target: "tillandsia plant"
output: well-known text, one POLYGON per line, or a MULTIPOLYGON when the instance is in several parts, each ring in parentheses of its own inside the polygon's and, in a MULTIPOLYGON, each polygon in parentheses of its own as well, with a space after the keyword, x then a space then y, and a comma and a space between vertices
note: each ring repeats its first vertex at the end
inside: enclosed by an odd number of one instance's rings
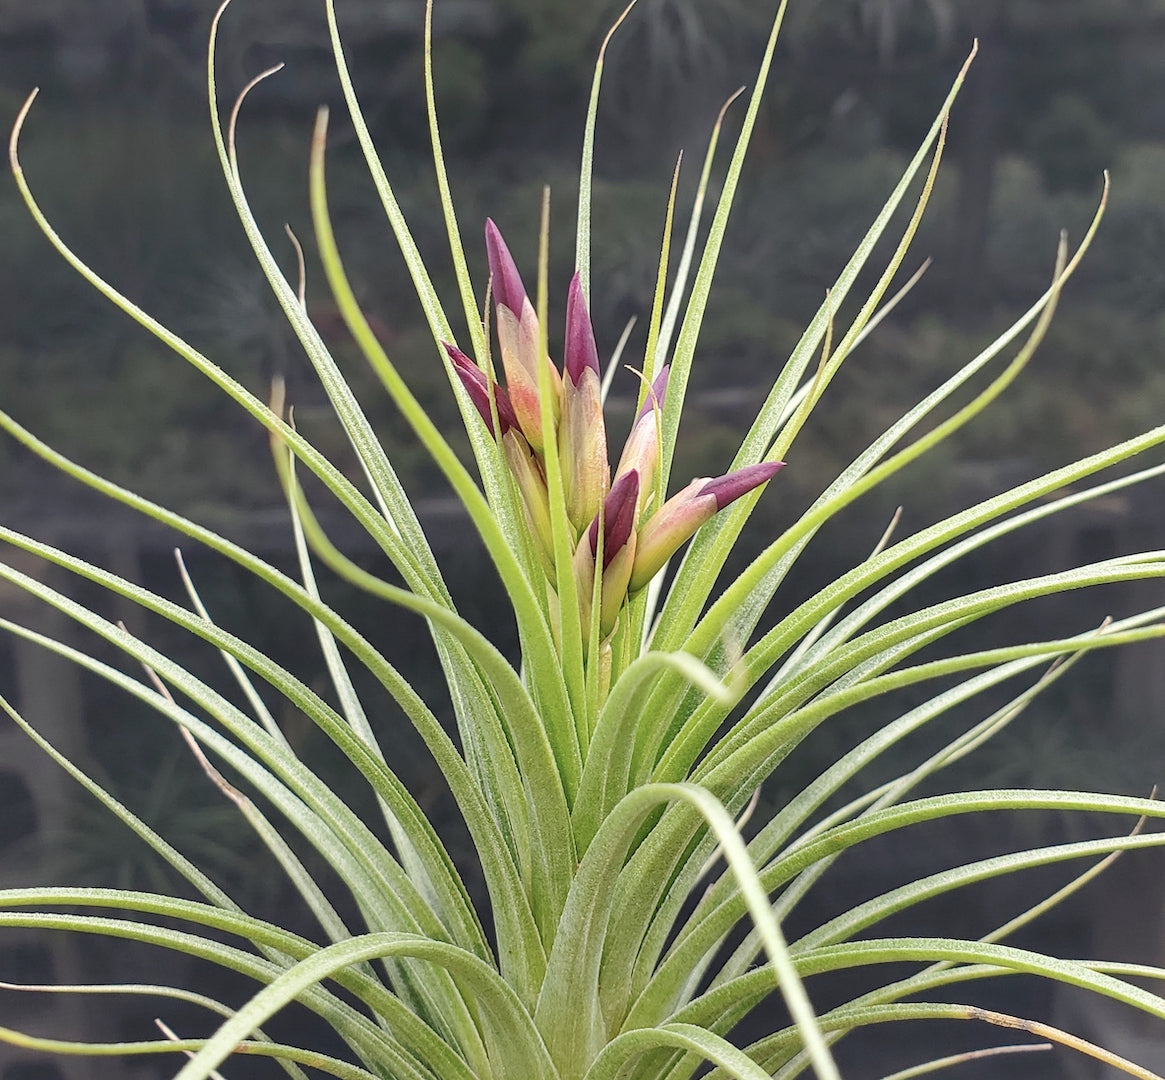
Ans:
MULTIPOLYGON (((931 192, 960 75, 914 158, 777 377, 726 475, 673 484, 679 423, 717 261, 786 6, 781 2, 709 222, 702 218, 721 125, 714 127, 687 229, 672 267, 676 184, 667 202, 657 284, 639 371, 638 413, 612 470, 601 403, 624 344, 602 365, 589 317, 592 146, 604 59, 597 62, 584 136, 574 278, 568 283, 562 369, 548 350, 548 201, 533 297, 495 225, 485 226, 490 279, 472 281, 443 163, 426 19, 426 86, 435 170, 460 294, 461 345, 409 232, 360 112, 331 1, 326 2, 334 55, 352 123, 420 300, 467 431, 476 477, 412 395, 354 299, 329 216, 325 179, 327 113, 317 121, 309 179, 316 241, 334 301, 380 382, 453 488, 505 587, 521 650, 516 665, 457 611, 411 502, 352 390, 308 316, 303 291, 282 274, 245 198, 233 132, 245 90, 224 128, 214 80, 215 15, 208 68, 212 125, 227 185, 258 261, 327 393, 363 470, 358 484, 324 456, 292 423, 278 388, 268 405, 85 265, 46 221, 17 160, 18 121, 10 154, 18 187, 46 237, 89 282, 221 389, 269 431, 300 561, 296 579, 213 531, 67 460, 3 412, 0 427, 73 478, 230 559, 313 619, 333 685, 331 701, 215 621, 188 578, 189 608, 5 526, 0 539, 152 612, 222 651, 248 699, 247 713, 160 649, 6 561, 0 575, 122 651, 140 677, 5 618, 5 629, 56 652, 152 707, 184 736, 293 884, 318 928, 300 935, 253 914, 3 703, 26 733, 189 883, 200 898, 112 889, 44 888, 0 891, 0 925, 123 938, 202 959, 255 981, 260 989, 240 1006, 169 984, 69 987, 72 992, 137 994, 206 1007, 208 1028, 144 1043, 69 1043, 3 1029, 0 1038, 60 1054, 186 1054, 178 1080, 242 1072, 242 1056, 268 1056, 297 1079, 311 1071, 352 1080, 681 1080, 692 1076, 837 1078, 832 1047, 862 1028, 891 1021, 972 1020, 1014 1029, 1145 1078, 1154 1074, 1073 1032, 962 1001, 967 984, 1023 973, 1095 992, 1165 1021, 1165 1000, 1133 980, 1161 978, 1155 968, 1051 957, 1007 944, 1003 939, 1094 876, 1117 851, 1165 844, 1136 821, 1165 814, 1153 800, 1058 790, 973 790, 919 798, 914 790, 1000 731, 1087 652, 1165 634, 1162 608, 1065 636, 971 652, 941 650, 950 633, 1023 602, 1080 588, 1165 577, 1161 552, 1130 554, 917 606, 913 590, 984 544, 1165 470, 1162 465, 1091 479, 1165 443, 1165 426, 1073 462, 897 540, 891 534, 808 600, 782 605, 782 587, 825 522, 976 418, 1022 372, 1100 219, 1072 254, 1062 241, 1049 288, 1013 326, 894 422, 732 580, 721 573, 751 515, 841 366, 894 300, 891 292, 931 192), (786 941, 782 929, 835 859, 870 840, 957 815, 1010 809, 1113 814, 1120 834, 1003 854, 905 882, 786 941), (1070 860, 1093 860, 1052 897, 1024 912, 1009 911, 979 938, 877 936, 883 920, 976 882, 1070 860), (425 621, 433 639, 457 720, 454 735, 407 681, 319 592, 316 564, 425 621), (425 742, 467 826, 489 902, 479 902, 382 746, 393 733, 357 695, 353 664, 377 679, 425 742), (933 688, 785 800, 768 820, 744 824, 753 796, 809 734, 848 710, 910 687, 933 688), (332 544, 296 476, 311 472, 393 564, 398 583, 372 574, 332 544), (352 766, 350 792, 324 782, 271 718, 273 694, 311 720, 352 766), (865 780, 897 745, 959 707, 973 716, 957 736, 891 779, 865 780), (271 1041, 263 1025, 293 1002, 319 1015, 347 1052, 271 1041), (891 965, 892 974, 851 999, 813 1011, 813 975, 891 965), (838 320, 857 280, 879 251, 891 252, 848 326, 838 320), (776 995, 767 1035, 741 1037, 741 1020, 776 995), (380 808, 377 822, 352 809, 367 785, 380 808), (904 226, 896 214, 917 186, 904 226)), ((967 1059, 958 1055, 913 1066, 915 1076, 967 1059)))

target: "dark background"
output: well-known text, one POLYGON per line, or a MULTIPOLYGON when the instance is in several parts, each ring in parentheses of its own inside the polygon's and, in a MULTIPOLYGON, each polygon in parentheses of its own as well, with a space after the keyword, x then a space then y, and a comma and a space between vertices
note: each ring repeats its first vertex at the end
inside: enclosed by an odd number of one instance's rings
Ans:
MULTIPOLYGON (((754 546, 789 520, 878 432, 992 339, 1047 286, 1061 227, 1077 240, 1097 205, 1104 168, 1112 170, 1112 201, 1101 232, 1034 364, 990 412, 831 528, 811 547, 786 603, 862 558, 900 503, 906 532, 1034 474, 1160 423, 1165 402, 1165 2, 1148 0, 793 0, 701 339, 676 478, 722 472, 764 391, 926 130, 975 36, 981 51, 953 115, 950 153, 908 269, 933 255, 933 268, 880 331, 845 366, 756 517, 754 546)), ((21 157, 35 193, 64 240, 129 296, 262 395, 276 372, 286 377, 301 426, 342 464, 354 465, 307 363, 268 295, 225 193, 206 120, 204 47, 212 6, 200 0, 4 0, 0 8, 0 114, 11 120, 32 85, 42 87, 25 132, 21 157)), ((61 451, 291 565, 290 538, 263 433, 222 395, 82 283, 44 241, 8 180, 0 188, 0 404, 61 451)), ((329 169, 333 213, 350 272, 383 340, 428 409, 454 424, 453 400, 345 116, 317 0, 237 0, 223 23, 219 72, 224 107, 252 74, 279 60, 288 65, 249 99, 240 134, 243 178, 278 258, 294 265, 280 228, 287 221, 309 246, 309 305, 417 498, 462 610, 506 645, 512 635, 497 586, 433 470, 352 349, 312 259, 306 197, 307 144, 317 105, 333 105, 329 169)), ((594 53, 617 7, 556 0, 437 0, 434 58, 446 153, 473 270, 484 280, 480 222, 493 215, 532 280, 541 186, 552 187, 554 324, 571 266, 578 152, 594 53)), ((670 173, 679 149, 687 150, 678 217, 683 221, 711 124, 724 98, 753 76, 773 7, 755 0, 642 0, 608 54, 596 165, 592 305, 601 353, 608 354, 629 316, 647 320, 670 173)), ((249 905, 291 918, 278 876, 254 871, 260 856, 171 729, 27 646, 2 646, 3 692, 185 851, 206 861, 249 905)), ((1055 785, 1145 794, 1164 774, 1162 650, 1147 647, 1092 657, 944 785, 1055 785)), ((395 0, 337 0, 351 67, 387 170, 443 297, 455 296, 432 177, 421 86, 422 4, 395 0)), ((5 730, 0 775, 0 871, 6 881, 177 887, 12 730, 5 730)), ((0 443, 1 520, 178 597, 172 535, 108 507, 7 441, 0 443)), ((1162 543, 1161 485, 1111 499, 985 551, 921 600, 1162 543)), ((1102 886, 1071 902, 1024 942, 1064 953, 1164 960, 1160 864, 1129 856, 1102 886)), ((959 843, 965 856, 1112 829, 1112 823, 1036 819, 957 826, 907 852, 888 846, 831 871, 818 902, 824 910, 921 872, 917 852, 959 843)), ((186 556, 214 616, 323 687, 313 632, 230 568, 192 549, 186 556)), ((155 961, 122 946, 82 949, 16 935, 0 952, 0 979, 78 981, 140 977, 155 961)), ((0 1023, 88 1038, 149 1038, 156 1003, 62 1003, 2 995, 0 1023)), ((1040 604, 984 626, 976 644, 1081 631, 1103 619, 1165 602, 1153 584, 1040 604)), ((440 708, 443 694, 418 625, 324 585, 440 708)), ((835 725, 799 753, 765 797, 774 804, 862 732, 913 703, 899 698, 835 725)), ((959 920, 978 935, 1065 878, 1061 876, 973 892, 924 918, 959 920)), ((925 1056, 925 1046, 992 1042, 996 1032, 920 1033, 910 1047, 876 1033, 846 1075, 871 1078, 925 1056)), ((1104 1011, 1017 981, 1008 1001, 1101 1040, 1118 1038, 1104 1011)), ((147 1063, 59 1064, 16 1054, 0 1058, 2 1080, 155 1075, 147 1063)), ((71 588, 220 682, 216 658, 87 587, 71 588)), ((440 783, 403 732, 400 766, 442 827, 457 830, 440 783)), ((1087 1076, 1071 1058, 1036 1054, 969 1075, 1087 1076)), ((79 635, 5 590, 11 616, 79 641, 79 635)), ((1124 1050, 1161 1067, 1160 1037, 1130 1021, 1124 1050)), ((327 773, 331 763, 297 716, 282 719, 327 773)), ((738 104, 721 147, 723 163, 744 107, 738 104)), ((614 393, 628 400, 636 386, 628 375, 614 393)), ((190 1034, 205 1020, 178 1012, 190 1034)), ((400 719, 379 702, 386 731, 400 719)), ((615 439, 626 414, 613 402, 615 439)))

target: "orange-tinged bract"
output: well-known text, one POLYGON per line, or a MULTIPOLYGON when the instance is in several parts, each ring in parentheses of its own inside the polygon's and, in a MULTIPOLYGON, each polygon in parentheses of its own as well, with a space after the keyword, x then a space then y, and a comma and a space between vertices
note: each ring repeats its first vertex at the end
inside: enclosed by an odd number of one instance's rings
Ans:
POLYGON ((493 384, 484 371, 454 345, 444 345, 454 368, 489 431, 499 440, 504 457, 519 490, 535 551, 551 585, 558 584, 545 456, 547 441, 556 440, 567 521, 572 532, 572 567, 584 636, 589 638, 596 571, 601 573, 599 631, 604 640, 614 632, 625 603, 660 571, 671 556, 719 509, 770 479, 783 463, 765 461, 716 478, 699 478, 660 506, 654 498, 660 455, 660 424, 670 369, 665 364, 656 375, 624 445, 612 480, 603 414, 599 354, 579 274, 574 274, 568 289, 562 373, 542 352, 540 326, 515 262, 496 225, 490 219, 485 230, 498 338, 507 385, 493 384), (556 430, 544 431, 539 363, 548 369, 542 379, 551 394, 549 413, 556 430), (595 565, 602 547, 602 567, 595 565))
POLYGON ((552 418, 556 424, 561 411, 562 381, 557 369, 542 354, 537 316, 508 248, 492 220, 486 220, 486 244, 493 288, 499 345, 509 393, 519 426, 533 449, 543 452, 547 436, 543 429, 539 375, 540 365, 545 364, 552 390, 550 405, 552 418))
POLYGON ((605 426, 602 411, 600 373, 597 348, 578 273, 572 279, 568 293, 564 355, 563 403, 558 445, 565 492, 567 515, 577 535, 594 518, 610 484, 605 426))
POLYGON ((652 384, 633 425, 616 468, 616 478, 633 468, 637 470, 640 476, 638 510, 641 515, 654 491, 654 480, 659 458, 660 432, 660 421, 670 370, 670 365, 665 364, 652 384))

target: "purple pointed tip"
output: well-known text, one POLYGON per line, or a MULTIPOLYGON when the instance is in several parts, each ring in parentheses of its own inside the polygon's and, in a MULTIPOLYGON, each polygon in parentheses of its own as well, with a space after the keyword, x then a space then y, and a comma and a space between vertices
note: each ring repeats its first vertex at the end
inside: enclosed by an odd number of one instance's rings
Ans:
MULTIPOLYGON (((442 343, 463 385, 491 433, 495 434, 491 409, 489 382, 485 374, 463 351, 450 343, 442 343)), ((501 429, 501 434, 505 435, 509 430, 518 426, 516 416, 508 396, 503 388, 494 383, 493 389, 498 419, 501 429)))
POLYGON ((504 305, 520 317, 527 294, 513 258, 499 230, 492 219, 487 218, 485 228, 485 238, 494 299, 496 303, 504 305))
POLYGON ((664 365, 657 375, 636 417, 636 421, 653 412, 656 405, 662 410, 667 389, 670 370, 670 365, 664 365))
POLYGON ((731 502, 769 480, 783 466, 785 462, 764 462, 745 467, 707 482, 700 490, 700 496, 712 495, 716 500, 717 510, 722 509, 731 502))
MULTIPOLYGON (((624 546, 630 537, 635 525, 639 487, 639 470, 632 469, 618 478, 612 486, 603 503, 604 546, 603 569, 607 567, 615 556, 624 546)), ((600 517, 596 514, 587 533, 592 551, 598 551, 598 530, 600 517)))
POLYGON ((600 372, 597 347, 578 272, 572 278, 568 292, 566 315, 566 332, 564 354, 564 368, 572 384, 577 387, 588 367, 598 376, 600 372))
POLYGON ((441 342, 442 346, 456 368, 461 369, 468 367, 476 368, 471 359, 461 350, 456 346, 447 342, 441 342))

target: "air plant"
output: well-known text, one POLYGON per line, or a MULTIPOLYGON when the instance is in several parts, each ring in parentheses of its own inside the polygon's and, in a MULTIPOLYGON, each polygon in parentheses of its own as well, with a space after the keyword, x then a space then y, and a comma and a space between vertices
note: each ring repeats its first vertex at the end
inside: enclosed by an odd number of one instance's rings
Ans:
MULTIPOLYGON (((142 607, 221 650, 246 694, 248 713, 147 641, 5 561, 0 576, 65 614, 140 666, 141 676, 4 618, 3 626, 104 678, 172 722, 293 883, 317 929, 304 936, 256 916, 2 703, 16 723, 202 896, 65 887, 0 891, 0 926, 107 935, 201 958, 254 980, 259 989, 241 1006, 217 1002, 173 984, 69 988, 76 993, 120 991, 203 1004, 208 1027, 142 1043, 69 1043, 0 1029, 0 1038, 62 1054, 188 1054, 178 1080, 229 1074, 244 1055, 272 1057, 294 1078, 309 1069, 350 1080, 683 1080, 696 1074, 743 1079, 839 1076, 830 1047, 871 1024, 957 1018, 1017 1029, 1144 1077, 1152 1074, 1071 1032, 960 1000, 967 983, 1025 973, 1087 989, 1165 1020, 1165 1000, 1131 980, 1160 970, 1041 955, 1002 940, 1050 905, 1005 914, 979 938, 876 936, 884 919, 975 882, 1069 860, 1094 861, 1052 899, 1077 889, 1118 851, 1165 844, 1165 834, 1132 831, 963 863, 864 901, 787 942, 782 928, 831 863, 864 842, 965 813, 1046 809, 1136 820, 1164 815, 1153 800, 1068 791, 980 790, 917 797, 915 791, 1002 729, 1088 652, 1165 634, 1162 609, 1049 638, 966 653, 941 649, 949 634, 1017 604, 1075 589, 1165 576, 1161 552, 1139 552, 924 604, 911 603, 918 585, 983 545, 1077 505, 1161 474, 1162 465, 1092 479, 1165 443, 1165 426, 1070 463, 896 540, 891 534, 808 600, 782 607, 782 588, 824 523, 973 420, 1022 373, 1098 225, 1100 212, 1074 252, 1062 240, 1048 289, 1017 322, 886 429, 733 579, 721 573, 760 498, 780 498, 780 463, 796 468, 796 441, 842 364, 883 316, 932 189, 961 72, 917 153, 775 380, 726 475, 684 482, 673 474, 679 425, 718 257, 786 9, 781 2, 709 222, 703 216, 721 125, 714 127, 675 268, 670 260, 677 187, 672 185, 640 373, 638 409, 620 456, 608 456, 603 385, 623 356, 603 357, 589 318, 593 145, 604 58, 600 51, 585 127, 574 261, 561 369, 548 350, 548 201, 532 297, 495 224, 485 226, 489 280, 471 276, 442 158, 426 18, 426 84, 435 171, 459 285, 458 312, 439 299, 372 143, 347 66, 332 0, 326 0, 333 51, 350 117, 458 403, 474 460, 470 469, 413 396, 354 297, 328 212, 326 111, 316 122, 309 177, 316 246, 337 307, 374 373, 460 500, 505 589, 522 654, 517 664, 457 611, 410 499, 338 365, 309 319, 302 290, 283 275, 248 206, 233 136, 245 89, 223 130, 213 55, 225 3, 213 21, 208 72, 212 124, 226 183, 256 257, 346 431, 363 473, 353 481, 297 430, 278 389, 266 403, 104 281, 50 228, 19 165, 16 145, 32 99, 16 123, 10 158, 22 196, 50 242, 91 284, 213 382, 269 432, 300 561, 294 578, 202 525, 70 462, 3 412, 0 427, 76 480, 232 560, 314 620, 337 705, 215 621, 188 578, 189 608, 5 526, 0 539, 142 607), (392 766, 390 727, 365 707, 349 673, 355 665, 382 685, 427 746, 471 835, 489 905, 474 905, 459 867, 392 766), (456 740, 407 679, 319 594, 318 564, 426 624, 451 694, 456 740), (911 686, 933 691, 843 754, 766 820, 744 823, 754 796, 810 733, 847 711, 911 686), (356 520, 399 575, 399 584, 358 565, 331 540, 298 478, 306 471, 356 520), (326 783, 288 742, 264 701, 275 695, 305 715, 351 763, 350 791, 326 783), (866 781, 870 768, 927 725, 950 714, 971 716, 956 737, 889 780, 866 781), (293 1001, 318 1014, 347 1048, 345 1055, 270 1040, 263 1025, 293 1001), (895 973, 849 1001, 813 1010, 813 975, 893 964, 895 973), (883 250, 892 252, 848 326, 838 322, 857 280, 883 250), (776 994, 770 1033, 738 1046, 739 1022, 776 994), (330 872, 317 880, 295 851, 306 844, 330 872), (353 807, 368 785, 380 816, 367 821, 353 807)), ((911 1076, 975 1058, 975 1054, 918 1063, 911 1076)))

